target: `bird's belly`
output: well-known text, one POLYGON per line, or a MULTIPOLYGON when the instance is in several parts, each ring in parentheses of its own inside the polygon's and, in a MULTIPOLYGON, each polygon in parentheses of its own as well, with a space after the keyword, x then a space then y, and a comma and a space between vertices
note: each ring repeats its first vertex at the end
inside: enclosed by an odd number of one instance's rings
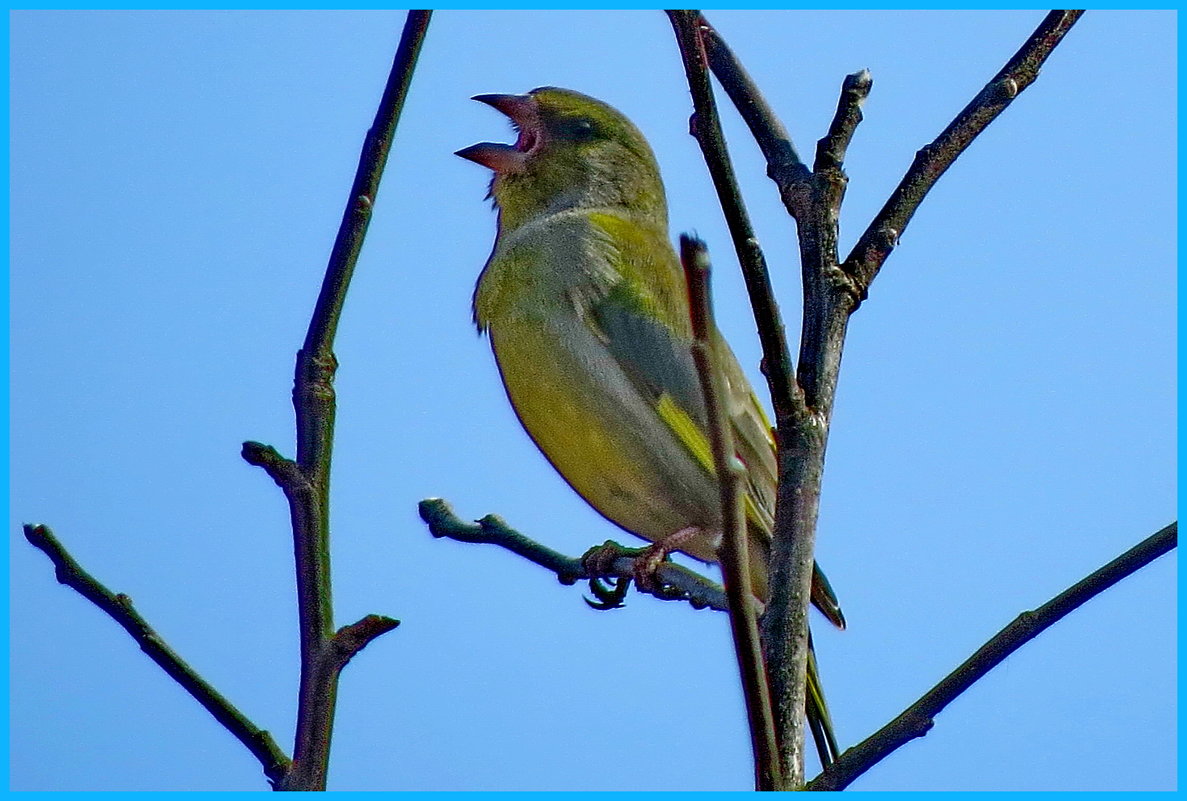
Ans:
POLYGON ((704 471, 641 395, 632 386, 594 335, 579 320, 560 330, 551 322, 505 319, 490 328, 492 345, 506 392, 524 428, 552 465, 589 504, 617 525, 651 541, 660 540, 688 526, 703 528, 707 534, 681 549, 708 562, 715 558, 714 532, 720 530, 719 498, 715 479, 704 471))

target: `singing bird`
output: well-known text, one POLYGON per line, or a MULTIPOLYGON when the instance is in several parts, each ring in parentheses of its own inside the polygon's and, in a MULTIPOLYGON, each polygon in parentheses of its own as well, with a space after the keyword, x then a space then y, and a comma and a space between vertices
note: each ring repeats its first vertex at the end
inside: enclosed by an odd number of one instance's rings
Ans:
MULTIPOLYGON (((722 516, 703 397, 691 351, 692 333, 684 274, 668 237, 667 204, 657 162, 644 136, 622 113, 603 102, 571 90, 543 86, 523 95, 489 94, 473 97, 507 115, 518 135, 514 144, 478 143, 456 153, 493 171, 489 194, 499 213, 493 250, 479 277, 473 299, 474 323, 488 335, 507 395, 524 429, 555 469, 592 507, 618 526, 655 544, 662 554, 676 549, 704 562, 716 562, 722 516)), ((732 351, 715 331, 736 453, 747 469, 745 502, 752 586, 761 603, 769 597, 767 572, 777 477, 776 456, 769 423, 732 351)), ((810 657, 807 714, 822 763, 827 766, 838 752, 814 659, 810 657)), ((814 571, 812 600, 831 622, 843 629, 844 617, 819 568, 814 571)))

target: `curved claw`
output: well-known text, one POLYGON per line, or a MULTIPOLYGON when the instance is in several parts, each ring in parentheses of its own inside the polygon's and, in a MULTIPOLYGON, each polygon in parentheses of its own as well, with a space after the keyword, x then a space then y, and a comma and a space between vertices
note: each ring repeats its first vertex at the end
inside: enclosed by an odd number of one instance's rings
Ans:
POLYGON ((604 611, 625 606, 623 602, 631 584, 631 578, 616 578, 610 586, 599 578, 595 577, 589 580, 590 590, 598 600, 595 602, 583 596, 583 600, 592 608, 599 611, 604 611))

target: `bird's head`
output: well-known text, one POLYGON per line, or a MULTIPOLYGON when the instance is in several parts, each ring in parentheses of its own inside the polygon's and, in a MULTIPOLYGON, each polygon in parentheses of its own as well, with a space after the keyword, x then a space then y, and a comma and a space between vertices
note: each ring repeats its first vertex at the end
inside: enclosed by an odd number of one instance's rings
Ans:
POLYGON ((655 158, 643 135, 624 115, 603 102, 574 91, 543 86, 523 95, 486 94, 473 97, 507 115, 519 134, 515 144, 479 143, 458 151, 457 155, 494 170, 490 193, 499 208, 502 227, 514 228, 537 216, 572 209, 612 208, 666 225, 666 204, 655 158))

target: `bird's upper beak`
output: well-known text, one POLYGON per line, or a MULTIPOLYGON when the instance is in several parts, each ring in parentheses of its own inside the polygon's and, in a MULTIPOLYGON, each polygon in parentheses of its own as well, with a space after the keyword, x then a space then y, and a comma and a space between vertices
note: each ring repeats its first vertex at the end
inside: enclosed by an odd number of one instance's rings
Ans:
POLYGON ((541 143, 543 130, 540 119, 537 101, 530 95, 484 94, 471 98, 491 106, 508 116, 518 132, 518 138, 514 145, 486 142, 476 144, 455 152, 458 156, 473 161, 498 173, 522 172, 530 155, 536 151, 541 143))

